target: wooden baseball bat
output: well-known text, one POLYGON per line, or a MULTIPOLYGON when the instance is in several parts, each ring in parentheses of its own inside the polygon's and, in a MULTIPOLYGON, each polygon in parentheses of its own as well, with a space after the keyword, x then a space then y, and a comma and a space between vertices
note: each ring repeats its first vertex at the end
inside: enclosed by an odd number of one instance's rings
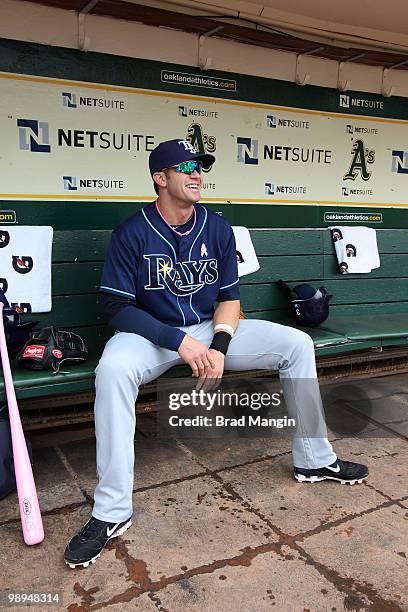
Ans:
POLYGON ((3 319, 3 303, 0 301, 0 349, 8 406, 13 453, 15 474, 23 535, 24 542, 28 545, 39 544, 44 538, 44 532, 35 483, 29 456, 20 418, 11 371, 6 341, 3 319))

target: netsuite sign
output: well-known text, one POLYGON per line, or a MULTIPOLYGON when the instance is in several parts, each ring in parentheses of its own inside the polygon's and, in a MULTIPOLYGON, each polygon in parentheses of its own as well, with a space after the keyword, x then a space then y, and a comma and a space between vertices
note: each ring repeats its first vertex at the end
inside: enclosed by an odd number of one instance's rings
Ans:
MULTIPOLYGON (((153 135, 142 134, 138 133, 120 132, 101 130, 85 130, 66 128, 57 128, 56 133, 56 146, 63 148, 78 148, 110 150, 145 151, 149 152, 153 150, 155 146, 155 139, 153 135)), ((51 153, 52 146, 50 140, 50 127, 48 122, 44 122, 33 119, 17 119, 19 146, 20 150, 38 153, 51 153)))
POLYGON ((51 149, 49 133, 49 123, 30 119, 17 119, 19 146, 20 150, 38 153, 50 153, 51 149))
POLYGON ((116 110, 125 110, 125 102, 124 100, 107 97, 98 97, 86 96, 71 92, 62 92, 62 99, 63 107, 68 109, 87 108, 99 109, 116 110))
POLYGON ((310 122, 302 119, 288 118, 279 117, 275 115, 266 115, 266 127, 275 129, 280 127, 282 128, 305 129, 310 129, 310 122))
POLYGON ((65 191, 75 191, 83 189, 90 189, 109 190, 124 189, 125 183, 123 179, 92 178, 80 177, 69 175, 63 175, 63 187, 65 191))
POLYGON ((265 195, 291 194, 293 195, 298 194, 306 195, 307 191, 306 186, 300 185, 283 185, 277 184, 270 182, 265 182, 265 195))
POLYGON ((371 109, 380 110, 384 109, 384 100, 376 100, 358 97, 346 94, 339 94, 339 106, 346 109, 353 108, 371 109))
MULTIPOLYGON (((332 150, 309 147, 304 147, 284 145, 272 145, 264 144, 262 150, 262 156, 263 160, 268 160, 309 164, 332 164, 332 150)), ((259 141, 256 139, 241 137, 237 137, 237 161, 246 164, 259 165, 259 141)))

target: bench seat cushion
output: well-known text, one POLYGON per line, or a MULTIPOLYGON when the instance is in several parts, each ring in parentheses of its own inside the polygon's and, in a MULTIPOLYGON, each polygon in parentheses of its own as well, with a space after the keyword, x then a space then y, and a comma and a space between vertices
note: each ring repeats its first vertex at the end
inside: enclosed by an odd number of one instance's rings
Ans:
POLYGON ((408 313, 391 313, 371 316, 364 315, 356 316, 336 316, 328 319, 324 324, 324 326, 340 334, 343 334, 348 340, 365 340, 387 338, 401 338, 408 337, 408 313))
POLYGON ((347 342, 347 337, 344 333, 335 331, 330 328, 326 328, 325 324, 315 328, 296 326, 292 321, 285 319, 277 321, 278 323, 299 329, 310 335, 314 343, 316 349, 330 344, 330 346, 343 344, 347 342))
MULTIPOLYGON (((65 369, 61 367, 62 373, 55 374, 50 370, 38 371, 26 370, 18 368, 17 366, 12 368, 12 373, 17 399, 46 396, 55 394, 72 393, 88 390, 91 386, 91 381, 93 381, 94 371, 98 361, 95 357, 80 365, 70 366, 65 369)), ((4 380, 0 379, 0 401, 4 398, 5 391, 4 386, 4 380)))

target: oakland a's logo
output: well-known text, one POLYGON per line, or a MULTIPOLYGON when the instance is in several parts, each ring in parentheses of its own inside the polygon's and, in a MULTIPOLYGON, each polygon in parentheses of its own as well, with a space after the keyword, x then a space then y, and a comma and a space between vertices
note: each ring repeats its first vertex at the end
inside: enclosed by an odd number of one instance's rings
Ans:
POLYGON ((148 264, 149 283, 143 287, 147 290, 155 290, 168 288, 170 292, 177 296, 184 296, 191 295, 197 292, 206 284, 213 284, 218 280, 217 259, 201 259, 197 261, 186 261, 174 263, 169 255, 163 254, 143 255, 148 264))
POLYGON ((353 142, 352 155, 352 160, 348 172, 344 175, 343 180, 355 180, 359 174, 364 181, 368 181, 372 173, 373 172, 367 170, 367 165, 375 162, 375 151, 365 148, 363 141, 359 139, 353 142))
MULTIPOLYGON (((203 154, 208 153, 213 153, 216 149, 216 136, 209 136, 208 134, 204 133, 203 129, 199 123, 193 123, 188 127, 187 137, 189 141, 199 153, 203 154)), ((212 166, 202 170, 205 172, 210 171, 212 166)))

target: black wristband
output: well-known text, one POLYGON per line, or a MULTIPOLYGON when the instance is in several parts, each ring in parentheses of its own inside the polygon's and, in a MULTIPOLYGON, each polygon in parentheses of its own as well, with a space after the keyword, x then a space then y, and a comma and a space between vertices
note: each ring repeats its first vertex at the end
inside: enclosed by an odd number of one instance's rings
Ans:
POLYGON ((230 342, 232 338, 230 334, 226 332, 222 331, 217 331, 214 335, 212 342, 209 348, 219 351, 226 355, 230 342))

